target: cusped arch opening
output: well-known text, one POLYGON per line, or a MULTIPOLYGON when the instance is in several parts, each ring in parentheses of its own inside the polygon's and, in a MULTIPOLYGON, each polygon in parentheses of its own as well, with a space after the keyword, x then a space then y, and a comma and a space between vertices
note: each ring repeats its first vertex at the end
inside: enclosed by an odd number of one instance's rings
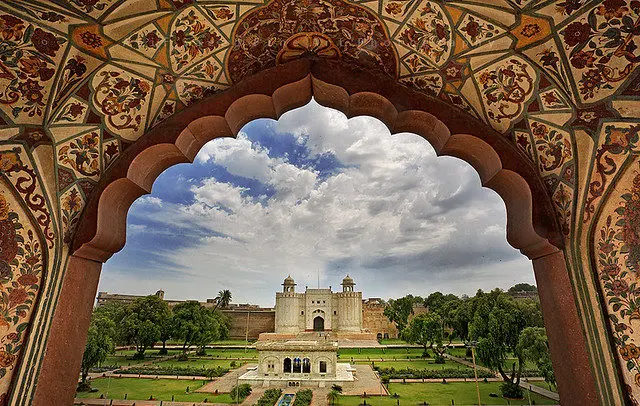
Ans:
MULTIPOLYGON (((123 157, 125 162, 113 170, 123 175, 105 176, 102 192, 93 197, 94 204, 88 204, 74 242, 75 256, 103 262, 124 246, 126 235, 126 215, 129 207, 137 197, 150 192, 154 181, 165 169, 178 163, 193 161, 199 151, 207 142, 222 137, 235 137, 244 125, 258 118, 276 119, 289 110, 305 105, 313 98, 321 105, 339 110, 348 117, 371 116, 383 122, 391 133, 409 132, 419 135, 430 143, 438 154, 459 158, 468 163, 476 170, 483 185, 497 192, 505 203, 507 214, 507 241, 531 259, 557 252, 558 248, 534 228, 534 206, 530 184, 518 173, 503 167, 500 154, 489 144, 476 135, 464 133, 451 134, 450 130, 439 118, 428 112, 419 110, 400 110, 383 95, 372 92, 360 92, 350 95, 343 87, 325 82, 310 74, 299 80, 279 87, 271 95, 253 94, 240 97, 231 103, 222 115, 198 115, 190 112, 177 116, 172 128, 177 135, 173 141, 154 143, 148 139, 139 140, 139 144, 151 144, 137 149, 136 154, 123 157)), ((554 229, 548 233, 554 235, 554 229)))

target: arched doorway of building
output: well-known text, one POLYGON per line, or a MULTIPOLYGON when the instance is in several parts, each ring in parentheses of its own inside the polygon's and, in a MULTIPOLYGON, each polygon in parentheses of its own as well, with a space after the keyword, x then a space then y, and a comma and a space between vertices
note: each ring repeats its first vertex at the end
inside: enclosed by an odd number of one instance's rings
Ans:
POLYGON ((324 319, 320 316, 316 316, 313 321, 313 330, 316 331, 324 331, 324 319))
POLYGON ((288 358, 288 357, 284 359, 283 368, 283 372, 286 373, 291 373, 292 371, 292 363, 291 358, 288 358))
POLYGON ((301 373, 302 371, 302 369, 301 364, 302 366, 301 360, 299 357, 295 357, 293 361, 293 373, 301 373))
POLYGON ((302 362, 302 372, 305 373, 311 373, 311 363, 309 358, 304 358, 302 362))

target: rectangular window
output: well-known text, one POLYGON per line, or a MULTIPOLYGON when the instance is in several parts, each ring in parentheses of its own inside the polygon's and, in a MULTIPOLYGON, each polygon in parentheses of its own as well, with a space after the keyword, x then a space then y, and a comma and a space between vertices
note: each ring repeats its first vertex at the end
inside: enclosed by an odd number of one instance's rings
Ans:
POLYGON ((320 373, 326 373, 327 371, 327 366, 326 361, 320 361, 319 363, 319 367, 320 373))

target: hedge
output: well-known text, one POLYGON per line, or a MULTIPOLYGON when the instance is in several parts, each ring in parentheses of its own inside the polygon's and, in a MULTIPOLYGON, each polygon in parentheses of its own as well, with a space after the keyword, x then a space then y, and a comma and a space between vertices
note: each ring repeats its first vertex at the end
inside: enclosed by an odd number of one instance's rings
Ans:
POLYGON ((267 389, 261 397, 254 406, 274 406, 275 402, 279 399, 282 394, 282 389, 267 389))
POLYGON ((155 375, 169 375, 196 376, 219 377, 224 375, 229 372, 229 369, 219 367, 215 368, 182 367, 171 367, 149 366, 143 366, 139 367, 133 367, 114 371, 114 374, 155 375))
MULTIPOLYGON (((377 370, 382 378, 395 379, 431 379, 454 378, 474 378, 474 371, 470 369, 454 369, 450 368, 429 370, 430 369, 414 369, 408 368, 404 369, 386 368, 375 366, 374 369, 377 370)), ((495 375, 485 370, 478 370, 478 378, 492 377, 495 375)))
POLYGON ((311 389, 302 389, 304 390, 299 390, 296 394, 294 401, 293 406, 308 406, 311 404, 313 392, 311 389))

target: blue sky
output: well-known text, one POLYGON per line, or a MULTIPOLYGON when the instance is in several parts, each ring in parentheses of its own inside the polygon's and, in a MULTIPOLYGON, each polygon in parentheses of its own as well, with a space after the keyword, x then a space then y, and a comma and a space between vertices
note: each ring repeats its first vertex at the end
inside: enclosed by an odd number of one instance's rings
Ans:
POLYGON ((488 289, 497 286, 506 288, 520 281, 533 282, 531 263, 505 242, 505 207, 497 194, 481 187, 478 176, 470 166, 456 158, 437 157, 429 144, 415 134, 391 134, 381 122, 368 116, 348 119, 341 113, 313 103, 285 114, 278 120, 257 120, 246 125, 236 138, 214 140, 203 147, 193 164, 180 164, 166 170, 154 183, 152 193, 137 200, 129 211, 126 247, 104 265, 99 290, 143 295, 163 288, 168 298, 201 300, 214 297, 219 289, 231 289, 235 301, 273 306, 275 292, 289 273, 303 290, 305 285, 337 286, 346 273, 351 274, 365 297, 397 297, 408 293, 424 295, 436 290, 471 295, 479 288, 488 289))

